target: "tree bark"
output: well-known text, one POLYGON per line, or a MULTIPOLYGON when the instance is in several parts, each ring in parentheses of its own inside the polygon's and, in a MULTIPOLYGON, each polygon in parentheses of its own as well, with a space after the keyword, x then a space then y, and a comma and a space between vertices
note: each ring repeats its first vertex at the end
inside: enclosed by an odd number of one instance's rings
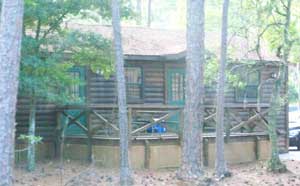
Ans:
POLYGON ((141 0, 136 0, 136 11, 137 15, 136 22, 137 25, 141 25, 142 21, 142 11, 141 0))
POLYGON ((204 29, 204 0, 187 0, 187 45, 186 68, 186 85, 184 115, 182 158, 182 163, 179 172, 179 178, 189 181, 196 179, 202 175, 202 132, 203 124, 204 102, 204 94, 203 71, 203 66, 205 62, 204 29))
POLYGON ((15 130, 15 119, 18 85, 18 79, 20 58, 20 54, 22 35, 23 11, 23 0, 2 0, 0 34, 0 119, 0 157, 0 186, 13 186, 13 176, 14 154, 15 130))
POLYGON ((27 160, 27 170, 30 171, 30 172, 35 170, 35 142, 36 141, 32 140, 35 136, 36 120, 36 102, 34 96, 31 101, 29 119, 29 125, 28 138, 29 136, 28 143, 27 160))
MULTIPOLYGON (((275 82, 275 85, 272 97, 270 106, 269 119, 269 135, 271 143, 271 158, 268 163, 268 170, 275 172, 286 172, 286 166, 280 161, 279 154, 278 145, 277 122, 277 117, 282 107, 282 97, 285 99, 286 97, 285 95, 281 95, 281 91, 287 78, 288 62, 289 55, 291 48, 291 43, 289 39, 290 18, 291 14, 291 8, 292 0, 288 0, 287 3, 285 15, 285 21, 283 31, 283 54, 281 58, 281 61, 279 65, 279 69, 278 76, 275 82)), ((285 101, 284 99, 284 105, 287 104, 285 101)))
POLYGON ((152 17, 152 0, 148 0, 148 10, 147 14, 148 12, 147 21, 147 27, 151 27, 152 17))
POLYGON ((218 88, 216 114, 216 121, 217 125, 216 130, 216 154, 215 165, 216 175, 219 179, 220 178, 224 177, 227 171, 226 161, 224 155, 224 100, 225 88, 226 72, 225 72, 227 60, 227 40, 228 16, 229 0, 224 0, 223 3, 222 27, 221 44, 221 56, 219 68, 218 83, 218 88))
POLYGON ((132 179, 130 166, 129 161, 129 135, 127 111, 126 98, 125 73, 124 75, 124 62, 122 44, 121 34, 120 17, 120 7, 119 9, 120 1, 118 0, 112 0, 112 19, 113 27, 114 41, 115 57, 116 73, 118 93, 118 106, 119 110, 118 114, 118 118, 120 133, 120 185, 125 186, 132 185, 132 179))

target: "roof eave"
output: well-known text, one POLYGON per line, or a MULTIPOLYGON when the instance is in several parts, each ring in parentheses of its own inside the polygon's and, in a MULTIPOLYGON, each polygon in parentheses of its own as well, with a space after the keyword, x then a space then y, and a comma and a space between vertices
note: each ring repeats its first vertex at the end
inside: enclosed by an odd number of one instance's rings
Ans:
POLYGON ((156 55, 132 55, 126 54, 124 55, 124 59, 130 61, 153 61, 162 62, 179 61, 184 61, 186 54, 186 52, 185 51, 175 54, 156 55))

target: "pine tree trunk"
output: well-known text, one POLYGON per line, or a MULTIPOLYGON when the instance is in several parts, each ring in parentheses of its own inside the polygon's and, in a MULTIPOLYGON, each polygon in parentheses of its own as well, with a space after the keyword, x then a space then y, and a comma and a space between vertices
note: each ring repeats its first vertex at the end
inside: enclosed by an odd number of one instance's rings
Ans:
POLYGON ((227 58, 227 33, 229 0, 224 0, 223 5, 222 27, 221 48, 221 57, 219 69, 218 82, 218 88, 216 114, 216 124, 217 122, 216 131, 216 154, 215 165, 216 175, 219 179, 220 178, 224 177, 227 171, 227 168, 224 153, 224 101, 226 73, 225 73, 227 58))
POLYGON ((19 64, 20 60, 20 54, 22 35, 23 9, 23 0, 2 0, 0 35, 0 119, 0 157, 0 186, 12 186, 13 184, 12 177, 13 179, 14 153, 15 131, 15 119, 18 85, 19 64))
POLYGON ((147 26, 150 27, 151 27, 152 17, 152 0, 148 0, 148 11, 147 22, 147 26))
POLYGON ((119 9, 120 1, 118 0, 112 0, 112 19, 113 27, 114 41, 115 55, 116 73, 118 93, 118 106, 119 110, 118 117, 120 133, 120 186, 127 186, 132 185, 132 179, 130 166, 129 161, 129 136, 128 119, 127 115, 126 94, 125 76, 124 71, 124 62, 122 44, 121 34, 120 19, 120 7, 119 9))
POLYGON ((30 172, 35 170, 35 143, 33 140, 29 140, 33 138, 30 138, 35 136, 36 120, 36 103, 35 98, 32 98, 30 107, 29 122, 29 127, 28 136, 30 137, 28 141, 27 161, 27 170, 30 171, 30 172))
POLYGON ((178 177, 187 181, 196 179, 202 175, 202 132, 203 124, 204 102, 204 94, 203 71, 203 66, 205 62, 204 29, 204 0, 187 0, 187 46, 186 69, 186 85, 184 115, 182 158, 182 162, 178 177))

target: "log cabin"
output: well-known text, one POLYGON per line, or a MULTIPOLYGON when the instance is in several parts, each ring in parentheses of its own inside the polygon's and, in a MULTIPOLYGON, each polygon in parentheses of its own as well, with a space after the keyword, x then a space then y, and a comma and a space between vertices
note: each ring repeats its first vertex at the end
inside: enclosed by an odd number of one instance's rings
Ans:
MULTIPOLYGON (((161 168, 178 166, 180 161, 180 142, 183 117, 185 73, 185 51, 186 47, 185 32, 135 27, 122 27, 122 35, 125 64, 128 110, 131 138, 131 151, 133 167, 140 168, 161 168)), ((116 167, 118 163, 118 136, 116 84, 114 75, 108 79, 86 67, 76 67, 69 72, 86 83, 82 85, 74 85, 71 89, 74 96, 81 97, 84 102, 80 104, 60 106, 40 100, 37 109, 37 124, 36 135, 43 137, 43 144, 38 147, 38 153, 41 158, 53 158, 60 155, 72 159, 92 159, 104 167, 116 167)), ((248 41, 240 37, 232 36, 228 42, 230 48, 229 53, 230 63, 228 68, 234 69, 232 73, 239 73, 245 85, 241 87, 227 86, 225 103, 226 115, 226 157, 230 163, 244 162, 267 158, 270 149, 266 127, 268 123, 268 110, 272 93, 273 85, 278 69, 276 63, 279 59, 265 48, 262 48, 260 56, 248 47, 248 41), (254 62, 250 65, 240 65, 249 61, 254 62)), ((212 165, 214 158, 214 145, 216 86, 213 84, 205 86, 205 114, 203 154, 206 165, 212 165)), ((286 104, 278 116, 278 144, 282 153, 288 150, 288 112, 286 104)), ((28 133, 28 100, 19 96, 17 108, 17 136, 28 133)), ((112 39, 112 30, 110 26, 71 24, 70 29, 93 32, 100 34, 107 38, 112 39)), ((212 33, 206 33, 206 45, 208 50, 218 54, 219 50, 220 37, 212 33)), ((16 153, 17 160, 24 160, 24 155, 16 153)), ((285 83, 282 94, 288 89, 285 83)), ((17 149, 25 145, 18 143, 17 149)))

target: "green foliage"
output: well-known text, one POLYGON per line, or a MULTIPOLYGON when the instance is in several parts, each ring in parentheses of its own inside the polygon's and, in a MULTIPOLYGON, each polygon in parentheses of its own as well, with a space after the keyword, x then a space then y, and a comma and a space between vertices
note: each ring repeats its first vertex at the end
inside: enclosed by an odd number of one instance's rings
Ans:
MULTIPOLYGON (((48 0, 25 0, 24 21, 24 28, 25 28, 22 45, 22 49, 19 94, 25 96, 32 97, 36 99, 41 98, 45 100, 61 104, 65 104, 69 102, 80 101, 73 97, 68 89, 71 85, 78 84, 84 84, 79 79, 75 79, 67 72, 71 69, 76 66, 86 67, 90 68, 95 72, 101 73, 107 77, 113 72, 113 66, 111 41, 104 38, 100 35, 93 33, 69 30, 64 27, 64 22, 74 18, 82 20, 85 19, 91 19, 96 20, 100 18, 107 20, 111 19, 110 4, 110 0, 98 0, 94 1, 80 0, 66 0, 62 1, 48 0)), ((132 14, 130 1, 122 1, 122 16, 129 19, 132 14)))
MULTIPOLYGON (((233 60, 228 60, 227 68, 226 70, 226 74, 227 88, 231 87, 238 88, 242 88, 246 85, 245 82, 245 76, 247 76, 247 73, 251 72, 250 68, 251 69, 255 69, 255 66, 253 62, 246 62, 245 64, 241 62, 231 61, 233 60), (238 73, 240 72, 248 72, 246 73, 238 73)), ((204 66, 204 79, 205 85, 209 86, 213 86, 216 85, 217 80, 218 76, 218 71, 219 61, 217 57, 214 53, 207 51, 206 54, 206 63, 204 66)))
POLYGON ((29 143, 38 144, 36 143, 41 143, 43 138, 40 136, 27 135, 21 134, 18 138, 19 140, 23 140, 29 143))
POLYGON ((298 93, 297 88, 294 82, 290 81, 289 80, 288 89, 288 97, 289 103, 294 103, 298 101, 298 93))

